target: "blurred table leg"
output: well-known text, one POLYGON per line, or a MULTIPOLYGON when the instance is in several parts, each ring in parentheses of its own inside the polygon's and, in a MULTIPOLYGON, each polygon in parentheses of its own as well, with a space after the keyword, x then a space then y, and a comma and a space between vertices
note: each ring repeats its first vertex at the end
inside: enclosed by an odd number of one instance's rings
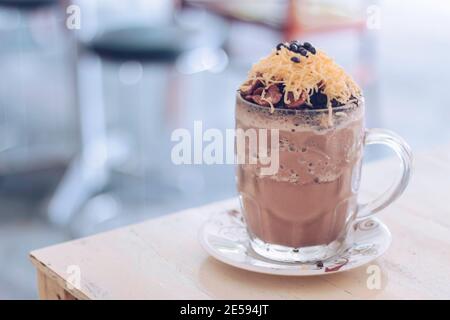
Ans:
POLYGON ((65 175, 50 202, 48 208, 48 215, 51 222, 60 225, 65 225, 69 223, 71 218, 88 198, 103 187, 108 181, 106 136, 104 118, 104 112, 102 90, 101 61, 97 57, 87 54, 83 54, 80 58, 77 69, 78 79, 77 84, 78 88, 79 100, 80 124, 82 147, 81 155, 71 163, 65 175))

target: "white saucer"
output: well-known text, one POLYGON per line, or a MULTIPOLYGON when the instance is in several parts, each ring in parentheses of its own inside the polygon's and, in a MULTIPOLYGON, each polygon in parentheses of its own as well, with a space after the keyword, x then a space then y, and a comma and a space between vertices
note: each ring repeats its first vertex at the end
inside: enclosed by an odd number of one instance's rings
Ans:
POLYGON ((353 244, 339 255, 323 262, 323 266, 315 263, 285 263, 269 260, 255 253, 249 244, 249 239, 241 213, 237 209, 215 214, 202 226, 199 235, 200 243, 207 252, 218 260, 235 267, 255 272, 278 275, 299 276, 309 276, 335 273, 350 270, 370 262, 383 254, 388 248, 391 242, 391 234, 387 227, 378 219, 372 218, 359 222, 355 222, 353 226, 354 233, 353 238, 353 244))

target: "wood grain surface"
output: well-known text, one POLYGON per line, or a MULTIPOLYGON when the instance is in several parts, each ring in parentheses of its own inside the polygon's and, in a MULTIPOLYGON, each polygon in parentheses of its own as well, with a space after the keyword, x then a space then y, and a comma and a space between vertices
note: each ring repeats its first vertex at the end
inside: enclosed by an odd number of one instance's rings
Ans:
MULTIPOLYGON (((40 297, 44 299, 249 299, 442 299, 450 299, 450 147, 445 147, 417 156, 412 180, 404 195, 379 215, 392 232, 393 242, 386 254, 374 261, 381 271, 381 288, 372 290, 367 287, 368 272, 366 265, 347 272, 316 277, 293 277, 273 276, 248 272, 224 264, 207 255, 197 240, 197 233, 202 223, 214 212, 237 207, 237 199, 232 199, 168 215, 104 233, 31 252, 31 259, 38 272, 40 297), (72 282, 73 270, 79 270, 82 282, 79 288, 67 284, 72 282)), ((366 165, 363 171, 364 194, 375 197, 388 183, 398 168, 394 158, 366 165)))

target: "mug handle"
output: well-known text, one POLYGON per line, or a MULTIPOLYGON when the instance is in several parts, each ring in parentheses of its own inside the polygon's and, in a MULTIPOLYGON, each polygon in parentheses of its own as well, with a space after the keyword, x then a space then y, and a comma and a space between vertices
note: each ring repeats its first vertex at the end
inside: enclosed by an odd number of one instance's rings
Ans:
POLYGON ((364 139, 364 146, 375 144, 381 144, 390 147, 396 154, 400 160, 401 174, 396 177, 396 178, 389 188, 382 194, 368 203, 358 204, 356 219, 359 220, 365 219, 385 208, 398 198, 404 191, 409 182, 412 171, 413 158, 411 150, 408 144, 398 135, 390 130, 375 128, 373 129, 366 129, 364 139))

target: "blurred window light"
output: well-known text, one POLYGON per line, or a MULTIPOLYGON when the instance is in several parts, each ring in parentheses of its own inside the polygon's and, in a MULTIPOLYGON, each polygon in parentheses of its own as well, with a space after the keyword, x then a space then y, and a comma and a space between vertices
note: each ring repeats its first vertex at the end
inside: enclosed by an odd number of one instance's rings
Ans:
POLYGON ((4 9, 0 10, 0 30, 2 31, 6 31, 13 30, 19 27, 21 23, 21 19, 20 12, 17 10, 9 10, 4 9))
POLYGON ((155 26, 168 24, 173 19, 174 1, 160 0, 75 0, 73 3, 79 6, 82 17, 82 27, 78 33, 81 38, 86 41, 90 40, 97 34, 106 30, 126 27, 149 26, 155 26))
POLYGON ((137 61, 127 61, 123 63, 122 63, 119 69, 118 75, 119 77, 120 82, 125 85, 133 85, 138 83, 141 81, 143 74, 143 68, 141 63, 137 61))
POLYGON ((208 71, 214 73, 220 73, 227 67, 228 63, 228 56, 223 49, 217 48, 202 47, 190 51, 182 55, 178 58, 176 63, 176 67, 179 72, 183 74, 193 74, 205 71, 208 71))

